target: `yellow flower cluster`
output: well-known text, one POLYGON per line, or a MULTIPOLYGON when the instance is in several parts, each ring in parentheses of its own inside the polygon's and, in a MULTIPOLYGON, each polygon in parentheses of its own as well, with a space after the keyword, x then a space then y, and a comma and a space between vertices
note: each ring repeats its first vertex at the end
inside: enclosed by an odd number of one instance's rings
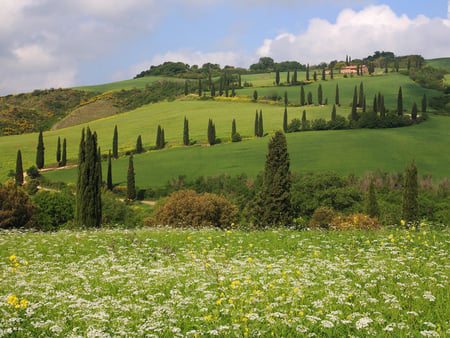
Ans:
POLYGON ((8 297, 7 304, 17 309, 26 309, 28 304, 28 300, 24 299, 19 300, 19 299, 16 295, 12 294, 8 297))
MULTIPOLYGON (((11 255, 10 254, 9 259, 11 266, 11 268, 13 273, 18 272, 18 271, 21 267, 16 255, 11 255)), ((22 261, 23 266, 27 266, 28 264, 28 262, 26 261, 22 261)))

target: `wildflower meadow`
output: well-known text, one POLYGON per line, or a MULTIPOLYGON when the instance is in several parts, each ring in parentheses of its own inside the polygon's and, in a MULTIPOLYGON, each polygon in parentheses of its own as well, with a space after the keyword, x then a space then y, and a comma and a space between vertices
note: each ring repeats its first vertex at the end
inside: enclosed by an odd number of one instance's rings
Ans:
POLYGON ((166 229, 63 231, 51 233, 11 231, 2 231, 0 235, 0 337, 28 337, 49 336, 72 337, 192 337, 231 336, 243 337, 334 336, 434 337, 450 335, 450 259, 450 231, 446 228, 424 226, 407 230, 399 226, 376 231, 298 231, 283 229, 262 231, 222 230, 208 229, 198 230, 166 229))

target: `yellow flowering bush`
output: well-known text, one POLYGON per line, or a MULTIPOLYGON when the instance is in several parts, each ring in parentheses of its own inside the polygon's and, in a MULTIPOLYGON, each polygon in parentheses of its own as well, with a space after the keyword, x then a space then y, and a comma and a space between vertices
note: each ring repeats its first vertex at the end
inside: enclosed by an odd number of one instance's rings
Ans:
POLYGON ((330 224, 330 229, 333 230, 380 230, 381 226, 377 218, 373 218, 367 215, 359 213, 355 213, 347 216, 339 215, 334 216, 330 224))

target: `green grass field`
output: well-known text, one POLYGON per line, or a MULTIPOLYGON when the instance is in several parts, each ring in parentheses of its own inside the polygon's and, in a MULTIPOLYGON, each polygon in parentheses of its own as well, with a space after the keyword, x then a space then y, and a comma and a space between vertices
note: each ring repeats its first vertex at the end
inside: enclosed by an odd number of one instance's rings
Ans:
POLYGON ((427 64, 435 68, 441 68, 446 69, 449 73, 450 71, 450 58, 435 58, 437 59, 426 60, 426 64, 427 64))
POLYGON ((167 79, 169 80, 173 80, 173 78, 166 77, 160 76, 150 76, 146 77, 115 82, 105 84, 84 86, 78 87, 74 87, 74 89, 86 91, 100 92, 101 93, 109 91, 122 90, 129 90, 135 88, 139 89, 144 88, 148 84, 158 81, 167 79))
MULTIPOLYGON (((415 158, 420 174, 431 173, 435 179, 449 177, 450 154, 443 150, 450 142, 450 118, 436 116, 426 122, 416 126, 402 128, 378 130, 358 130, 303 132, 287 135, 288 149, 291 160, 291 170, 295 172, 318 172, 333 171, 344 174, 354 174, 362 176, 365 172, 379 169, 390 172, 402 172, 407 164, 415 158)), ((142 188, 147 187, 162 186, 169 180, 185 174, 190 180, 204 175, 212 176, 221 173, 236 175, 243 173, 253 177, 263 170, 269 136, 259 139, 237 143, 216 145, 212 147, 180 147, 136 155, 134 161, 137 185, 142 188)), ((113 162, 113 181, 117 184, 126 183, 128 159, 123 158, 113 162)), ((68 182, 76 182, 76 169, 47 172, 45 176, 52 180, 68 182)), ((102 168, 106 171, 106 164, 102 168)))
POLYGON ((318 336, 322 337, 375 336, 401 337, 412 336, 450 336, 449 252, 450 234, 448 229, 439 230, 423 225, 421 229, 409 231, 391 228, 376 232, 328 232, 276 230, 246 232, 238 230, 223 231, 208 229, 201 230, 141 229, 132 231, 116 230, 37 232, 2 231, 0 238, 0 337, 94 336, 227 337, 271 337, 318 336))

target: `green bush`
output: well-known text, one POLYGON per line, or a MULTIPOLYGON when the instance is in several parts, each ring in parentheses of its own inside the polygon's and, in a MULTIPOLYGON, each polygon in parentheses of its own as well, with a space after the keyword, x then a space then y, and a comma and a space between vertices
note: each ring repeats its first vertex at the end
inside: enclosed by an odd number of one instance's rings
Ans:
POLYGON ((140 207, 134 205, 130 205, 123 202, 116 198, 116 196, 111 191, 107 191, 102 194, 102 224, 112 227, 121 227, 132 228, 142 226, 145 218, 148 216, 140 207))
POLYGON ((232 204, 222 196, 208 193, 198 194, 192 190, 181 190, 170 195, 163 205, 162 205, 154 212, 154 219, 157 225, 167 225, 175 227, 183 227, 188 226, 197 227, 212 226, 224 228, 238 221, 238 208, 232 204))
POLYGON ((13 181, 10 180, 0 185, 0 228, 6 229, 19 228, 32 228, 36 225, 35 220, 36 208, 29 196, 21 187, 17 187, 13 181))
POLYGON ((329 229, 330 226, 335 215, 334 211, 332 208, 326 207, 320 207, 315 210, 309 223, 309 227, 312 229, 329 229))
POLYGON ((69 221, 73 219, 74 215, 74 208, 75 200, 72 194, 61 192, 56 192, 40 191, 34 196, 33 200, 37 206, 38 216, 37 222, 40 229, 48 231, 57 230, 69 221))
POLYGON ((234 133, 231 138, 232 142, 240 142, 242 139, 240 134, 238 133, 234 133))

